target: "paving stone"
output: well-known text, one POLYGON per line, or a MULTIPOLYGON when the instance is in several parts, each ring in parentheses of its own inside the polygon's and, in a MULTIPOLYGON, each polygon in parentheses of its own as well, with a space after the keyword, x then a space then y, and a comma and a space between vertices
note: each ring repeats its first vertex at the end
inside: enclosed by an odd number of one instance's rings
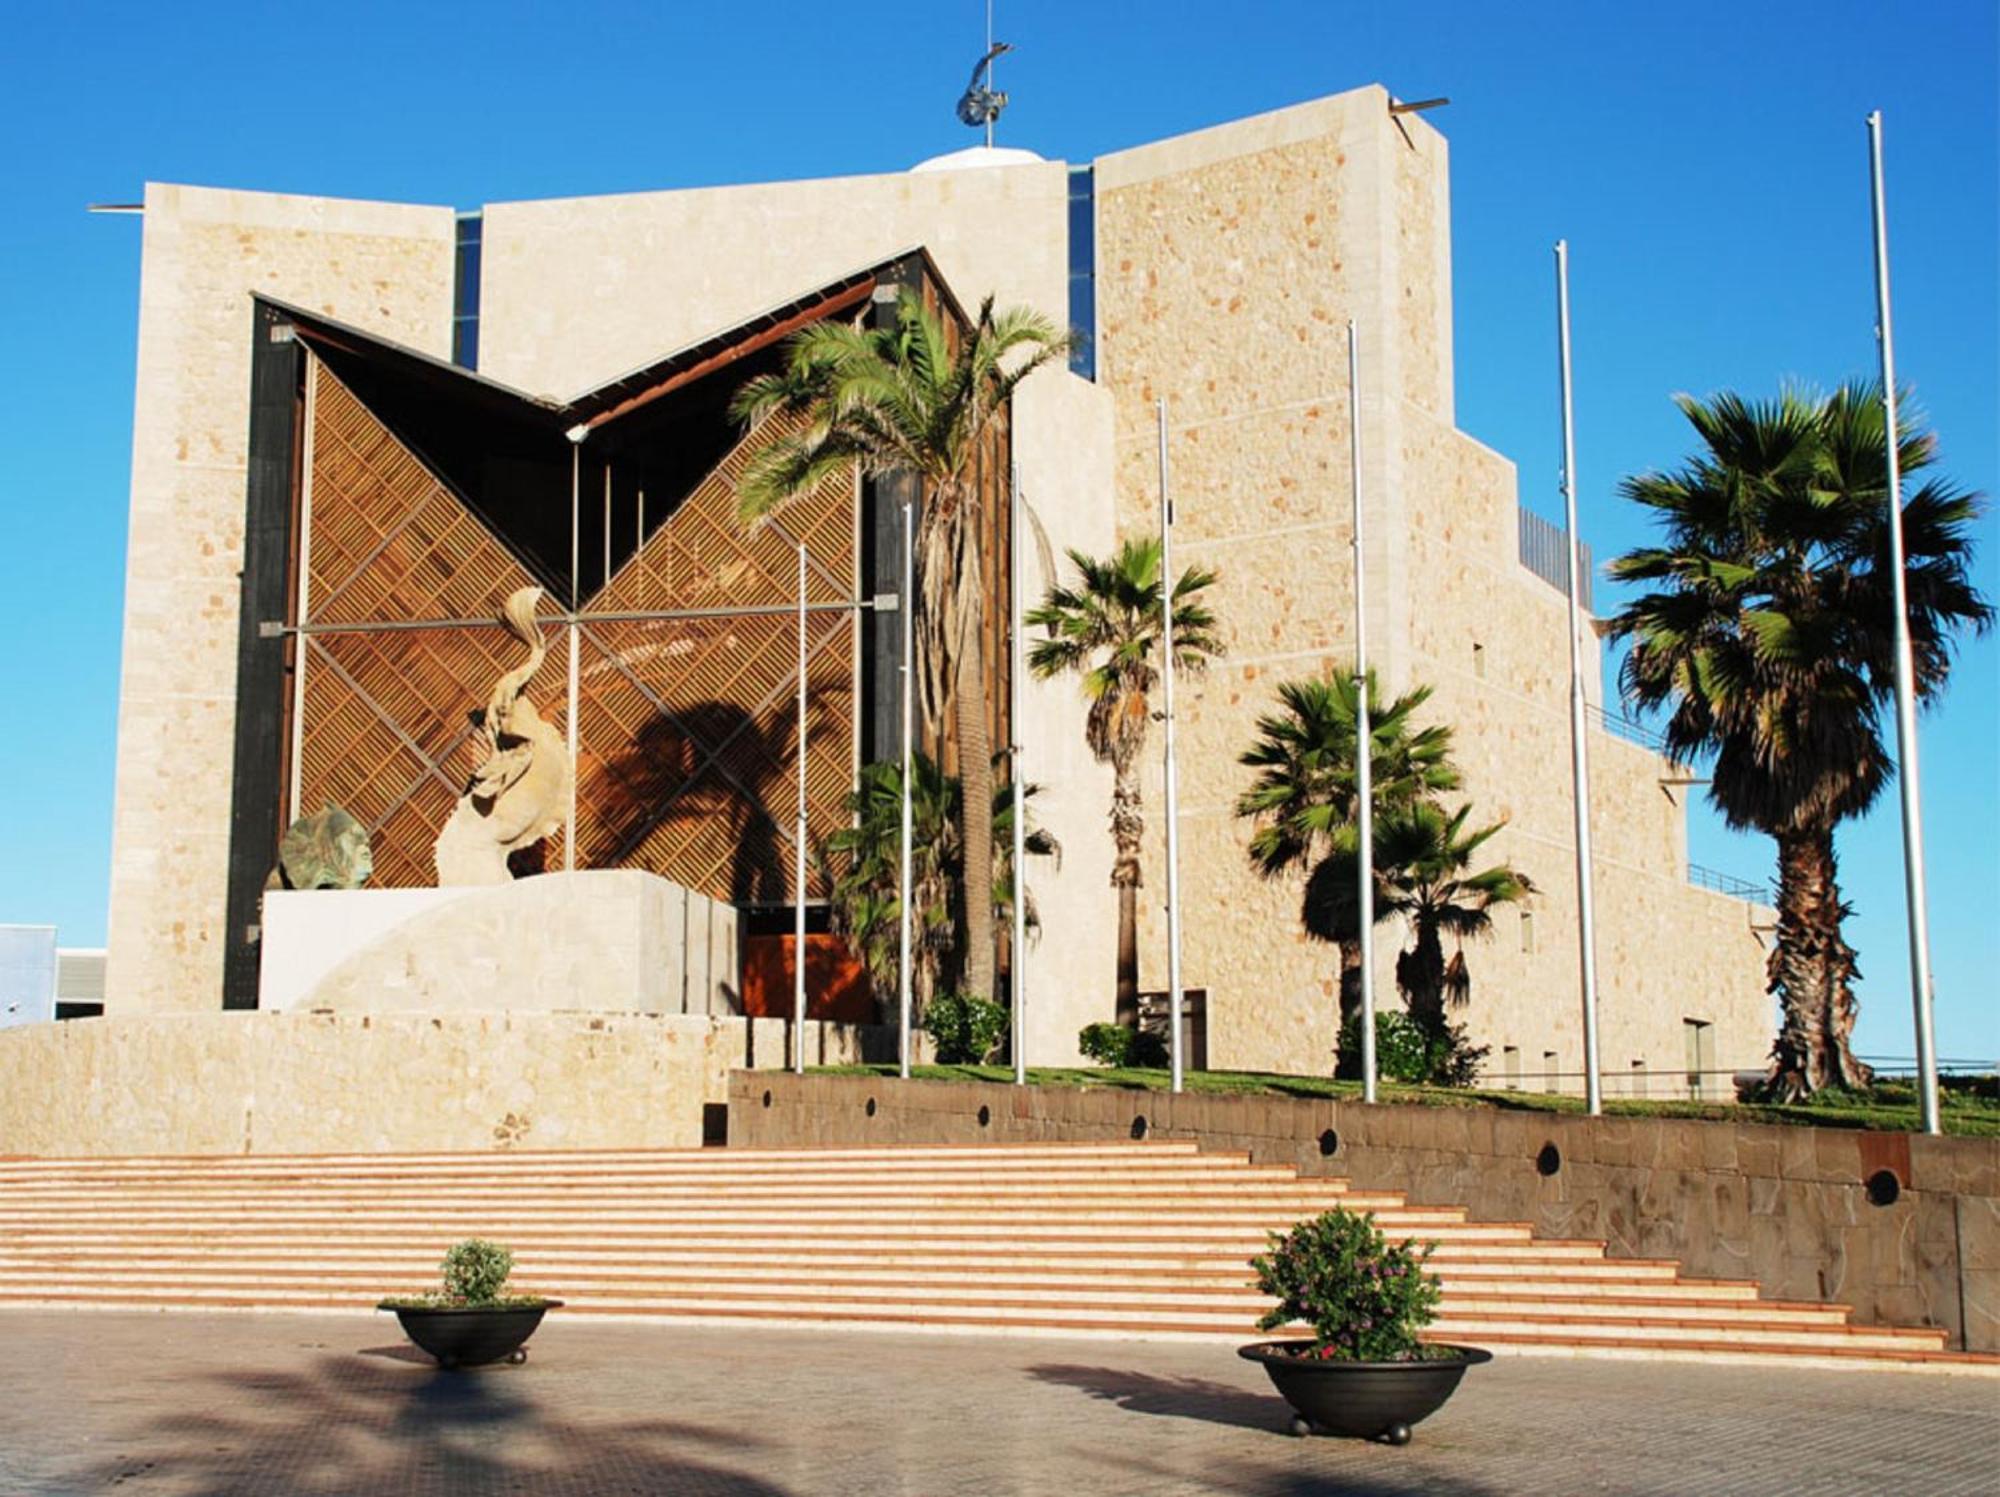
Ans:
POLYGON ((1185 1494, 1497 1497, 1595 1492, 1686 1497, 1875 1493, 1986 1494, 2000 1487, 2000 1401, 1993 1382, 1949 1375, 1512 1358, 1478 1369, 1406 1449, 1283 1434, 1287 1413, 1259 1370, 1220 1347, 1029 1338, 917 1336, 625 1324, 550 1317, 524 1366, 443 1374, 407 1346, 387 1317, 16 1312, 0 1317, 0 1493, 7 1497, 335 1497, 511 1494, 946 1497, 950 1494, 1185 1494))

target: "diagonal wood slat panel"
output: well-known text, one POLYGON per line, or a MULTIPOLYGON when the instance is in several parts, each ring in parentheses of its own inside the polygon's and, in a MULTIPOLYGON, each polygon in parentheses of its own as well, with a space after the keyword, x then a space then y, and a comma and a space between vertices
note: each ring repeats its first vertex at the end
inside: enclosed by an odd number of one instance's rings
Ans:
MULTIPOLYGON (((519 662, 521 647, 500 629, 314 635, 307 650, 301 805, 340 804, 372 830, 376 887, 419 887, 435 883, 431 846, 481 755, 468 730, 467 712, 483 704, 494 679, 519 662)), ((509 593, 535 580, 442 483, 321 363, 315 360, 310 616, 319 623, 491 616, 509 593)), ((549 628, 549 655, 529 693, 545 719, 563 725, 567 647, 563 631, 549 628)), ((560 833, 550 855, 560 863, 560 833)))
MULTIPOLYGON (((743 903, 785 900, 790 894, 796 769, 796 623, 787 616, 590 623, 580 659, 581 730, 586 743, 616 746, 579 780, 579 857, 646 868, 717 898, 743 903)), ((746 534, 735 519, 737 481, 751 451, 772 433, 769 426, 738 443, 588 606, 587 612, 783 605, 797 600, 796 545, 803 540, 809 552, 808 601, 850 601, 857 591, 855 487, 851 473, 834 476, 746 534)), ((854 777, 855 625, 849 613, 819 613, 808 621, 808 842, 820 841, 847 822, 845 801, 854 777)), ((824 893, 816 874, 808 892, 824 893)))
MULTIPOLYGON (((853 475, 837 475, 748 534, 735 523, 736 484, 752 443, 736 446, 586 607, 579 658, 578 867, 639 866, 710 895, 739 902, 789 899, 795 759, 796 625, 791 617, 632 622, 589 621, 604 611, 767 606, 796 601, 796 543, 808 545, 810 602, 849 601, 859 588, 853 475)), ((520 651, 500 629, 319 634, 308 645, 301 775, 303 805, 337 802, 370 826, 378 886, 403 887, 432 883, 431 845, 480 755, 466 717, 520 651)), ((508 593, 534 581, 503 543, 323 365, 315 362, 311 615, 319 623, 491 616, 508 593)), ((853 783, 856 643, 851 613, 811 614, 808 627, 809 841, 816 843, 847 822, 845 799, 853 783)), ((564 724, 567 631, 548 628, 550 652, 530 694, 544 718, 564 724)), ((548 848, 548 867, 562 864, 560 833, 548 848)))

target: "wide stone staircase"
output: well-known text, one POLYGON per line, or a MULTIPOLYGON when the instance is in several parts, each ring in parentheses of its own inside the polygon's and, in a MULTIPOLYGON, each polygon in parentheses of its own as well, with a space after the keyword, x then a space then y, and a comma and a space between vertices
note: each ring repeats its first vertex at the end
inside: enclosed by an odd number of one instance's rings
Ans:
POLYGON ((1760 1358, 1995 1371, 2000 1361, 1949 1354, 1942 1330, 1852 1326, 1846 1306, 1766 1300, 1753 1282, 1686 1278, 1672 1262, 1610 1259, 1601 1242, 1538 1239, 1526 1225, 1469 1222, 1465 1214, 1176 1143, 897 1148, 69 1159, 0 1158, 0 1306, 357 1310, 433 1283, 446 1246, 469 1235, 502 1240, 516 1252, 515 1288, 563 1298, 569 1315, 1246 1340, 1266 1306, 1246 1266, 1271 1231, 1335 1205, 1372 1211, 1387 1234, 1432 1242, 1445 1295, 1435 1338, 1563 1354, 1760 1358))

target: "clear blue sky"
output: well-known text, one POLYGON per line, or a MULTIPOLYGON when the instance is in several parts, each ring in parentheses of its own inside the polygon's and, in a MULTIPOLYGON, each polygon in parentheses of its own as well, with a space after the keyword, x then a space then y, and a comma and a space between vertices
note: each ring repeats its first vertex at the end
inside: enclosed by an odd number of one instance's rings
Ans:
MULTIPOLYGON (((1376 81, 1405 97, 1452 96, 1434 120, 1452 141, 1459 423, 1518 463, 1526 503, 1558 514, 1550 243, 1572 242, 1582 527, 1601 558, 1641 541, 1645 532, 1611 495, 1619 475, 1676 461, 1688 444, 1669 392, 1770 391, 1787 375, 1824 383, 1875 370, 1863 116, 1886 111, 1899 365, 1935 421, 1950 475, 1991 494, 2000 465, 1996 29, 1992 0, 1933 3, 1433 4, 1000 2, 996 34, 1019 47, 999 76, 1014 97, 1001 140, 1070 160, 1376 81)), ((571 3, 117 4, 72 0, 11 9, 0 73, 0 587, 10 632, 0 921, 54 921, 75 945, 103 937, 134 362, 139 221, 85 216, 86 201, 136 201, 147 179, 450 204, 889 170, 972 141, 950 112, 984 34, 980 0, 841 7, 571 3)), ((2000 650, 1991 638, 1964 649, 1948 704, 1925 720, 1923 744, 1942 1054, 1992 1059, 2000 1038, 2000 650)), ((1896 803, 1894 797, 1840 840, 1864 975, 1861 1049, 1896 1056, 1912 1052, 1896 803)), ((1767 875, 1771 849, 1695 817, 1695 860, 1748 877, 1767 875)), ((1981 523, 1980 583, 2000 596, 2000 537, 1990 510, 1981 523)))

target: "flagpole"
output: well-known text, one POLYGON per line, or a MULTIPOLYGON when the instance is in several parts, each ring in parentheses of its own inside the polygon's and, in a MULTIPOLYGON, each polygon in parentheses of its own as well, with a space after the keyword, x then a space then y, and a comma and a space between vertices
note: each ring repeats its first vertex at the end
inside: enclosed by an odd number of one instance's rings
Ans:
POLYGON ((1018 471, 1010 479, 1009 547, 1010 555, 1009 735, 1011 740, 1010 777, 1012 784, 1012 932, 1010 984, 1012 1005, 1011 1040, 1016 1085, 1025 1085, 1027 1078, 1025 1019, 1026 953, 1025 823, 1027 814, 1026 778, 1023 769, 1022 693, 1024 660, 1022 646, 1023 610, 1021 527, 1022 511, 1018 471))
POLYGON ((794 898, 794 1023, 795 1041, 794 1072, 802 1075, 805 1069, 805 1026, 807 1009, 806 954, 807 846, 808 816, 807 779, 807 547, 802 541, 797 548, 797 774, 795 819, 794 898))
POLYGON ((1373 926, 1374 920, 1372 849, 1372 737, 1368 696, 1365 598, 1358 340, 1354 321, 1348 321, 1350 396, 1351 481, 1353 505, 1352 543, 1354 564, 1356 717, 1356 744, 1358 868, 1357 916, 1359 925, 1361 1024, 1361 1051, 1364 1103, 1377 1102, 1377 1065, 1375 1015, 1373 926))
POLYGON ((1912 646, 1909 625, 1899 446, 1898 400, 1894 364, 1882 141, 1882 115, 1878 109, 1867 116, 1871 162, 1874 255, 1886 441, 1890 556, 1893 578, 1896 721, 1912 986, 1922 1127, 1927 1134, 1940 1134, 1933 1000, 1929 963, 1926 880, 1922 827, 1918 742, 1914 695, 1912 646))
POLYGON ((1567 542, 1566 586, 1569 635, 1571 739, 1579 926, 1579 965, 1581 986, 1587 1112, 1594 1117, 1602 1113, 1598 1025, 1587 743, 1587 722, 1582 639, 1581 550, 1574 476, 1575 470, 1567 243, 1559 239, 1555 246, 1558 297, 1559 353, 1563 450, 1561 471, 1567 542))
POLYGON ((913 699, 915 685, 912 667, 914 598, 913 593, 914 501, 906 498, 903 504, 903 560, 899 609, 901 632, 900 675, 901 679, 899 848, 898 871, 899 951, 899 1075, 906 1080, 911 1074, 912 947, 911 942, 912 857, 913 699))
POLYGON ((1176 1094, 1183 1090, 1183 1059, 1181 963, 1181 912, 1178 859, 1178 796, 1174 698, 1175 666, 1173 623, 1175 579, 1172 563, 1171 534, 1173 515, 1168 478, 1167 423, 1164 397, 1156 401, 1161 532, 1162 672, 1164 695, 1164 738, 1167 904, 1169 946, 1167 1003, 1169 1016, 1170 1090, 1176 1094))

